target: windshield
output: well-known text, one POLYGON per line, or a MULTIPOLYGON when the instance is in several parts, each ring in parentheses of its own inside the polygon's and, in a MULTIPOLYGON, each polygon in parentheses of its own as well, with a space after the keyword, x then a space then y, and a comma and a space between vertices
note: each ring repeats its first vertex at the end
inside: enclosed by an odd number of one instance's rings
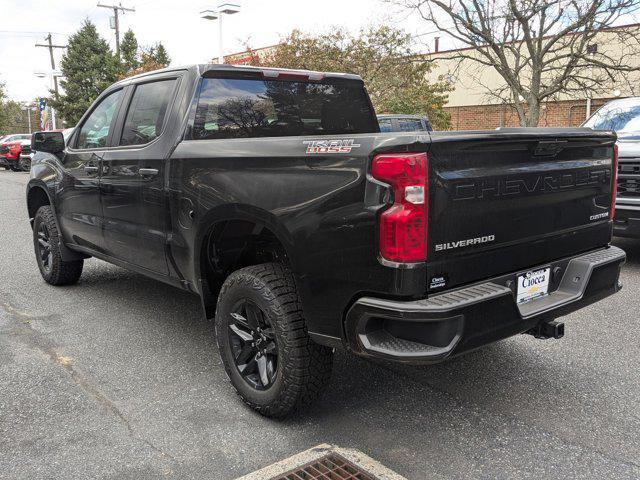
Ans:
POLYGON ((596 130, 612 130, 621 135, 640 134, 640 98, 630 98, 632 99, 617 100, 609 103, 600 108, 597 112, 582 125, 596 130))

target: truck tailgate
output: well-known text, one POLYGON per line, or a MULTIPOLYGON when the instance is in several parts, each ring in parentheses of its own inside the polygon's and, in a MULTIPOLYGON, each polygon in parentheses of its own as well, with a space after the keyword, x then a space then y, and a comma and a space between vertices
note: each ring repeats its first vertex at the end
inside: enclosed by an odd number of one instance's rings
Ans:
POLYGON ((610 241, 611 223, 612 170, 615 135, 609 132, 595 132, 589 129, 508 129, 488 132, 440 132, 432 134, 432 143, 429 153, 429 244, 427 289, 436 291, 527 268, 606 245, 610 241))

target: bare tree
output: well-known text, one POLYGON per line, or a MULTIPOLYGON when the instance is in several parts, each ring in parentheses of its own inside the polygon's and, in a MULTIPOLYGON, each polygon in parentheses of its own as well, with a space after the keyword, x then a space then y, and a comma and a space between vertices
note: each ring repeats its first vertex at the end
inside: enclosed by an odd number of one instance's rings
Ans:
POLYGON ((423 19, 454 38, 466 48, 452 53, 450 59, 462 63, 495 69, 505 82, 501 85, 485 85, 487 92, 503 102, 508 101, 514 104, 521 126, 537 126, 540 115, 541 104, 563 94, 579 92, 589 97, 593 92, 601 90, 605 82, 609 85, 614 81, 625 81, 631 86, 630 73, 639 70, 637 56, 640 52, 640 29, 614 27, 637 10, 640 0, 391 0, 419 13, 423 19), (607 36, 606 45, 598 45, 599 40, 607 36), (636 56, 636 65, 628 64, 636 56))

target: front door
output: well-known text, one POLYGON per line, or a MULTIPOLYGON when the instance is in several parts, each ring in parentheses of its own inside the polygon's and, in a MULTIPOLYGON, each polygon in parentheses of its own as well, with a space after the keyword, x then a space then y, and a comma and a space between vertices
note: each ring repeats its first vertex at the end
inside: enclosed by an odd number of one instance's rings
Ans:
POLYGON ((62 180, 59 182, 56 208, 65 243, 83 246, 98 252, 103 252, 102 213, 99 184, 105 155, 108 150, 110 138, 122 98, 122 88, 109 94, 99 101, 88 116, 87 115, 71 138, 62 160, 64 171, 62 180))
POLYGON ((114 136, 116 147, 108 152, 104 159, 101 187, 104 221, 104 232, 107 254, 131 264, 161 274, 169 273, 165 251, 167 243, 167 212, 164 186, 166 153, 170 150, 171 139, 167 142, 163 133, 167 113, 173 100, 177 80, 174 76, 134 85, 127 96, 128 108, 121 113, 118 130, 114 136))

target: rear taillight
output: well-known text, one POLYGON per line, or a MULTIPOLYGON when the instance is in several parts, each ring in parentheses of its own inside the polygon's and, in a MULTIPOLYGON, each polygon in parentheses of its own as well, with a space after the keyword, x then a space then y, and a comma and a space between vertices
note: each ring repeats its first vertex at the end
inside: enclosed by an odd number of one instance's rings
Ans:
POLYGON ((428 202, 428 175, 427 156, 424 152, 416 154, 384 154, 374 157, 372 165, 372 176, 379 181, 389 184, 393 189, 393 204, 380 215, 379 248, 381 257, 389 261, 405 263, 421 262, 426 260, 427 254, 428 202))
POLYGON ((615 216, 615 207, 617 194, 617 190, 618 162, 618 145, 615 143, 614 147, 612 163, 612 187, 611 189, 612 193, 610 211, 610 219, 613 220, 615 216))

